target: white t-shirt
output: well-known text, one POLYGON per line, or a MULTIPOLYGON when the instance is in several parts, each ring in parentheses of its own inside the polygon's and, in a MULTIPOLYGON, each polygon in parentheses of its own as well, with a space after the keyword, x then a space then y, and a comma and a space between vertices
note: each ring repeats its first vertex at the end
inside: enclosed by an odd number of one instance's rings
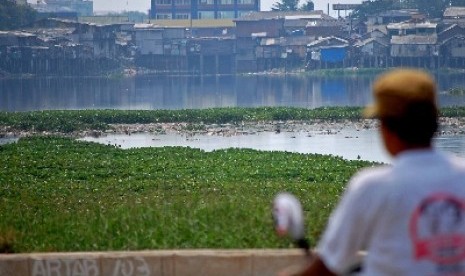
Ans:
POLYGON ((332 214, 325 232, 318 246, 317 251, 327 267, 335 273, 342 273, 355 262, 357 251, 366 250, 367 254, 363 264, 363 275, 465 275, 465 162, 459 159, 433 150, 417 150, 404 152, 398 155, 391 166, 384 166, 363 170, 353 177, 338 206, 332 214))

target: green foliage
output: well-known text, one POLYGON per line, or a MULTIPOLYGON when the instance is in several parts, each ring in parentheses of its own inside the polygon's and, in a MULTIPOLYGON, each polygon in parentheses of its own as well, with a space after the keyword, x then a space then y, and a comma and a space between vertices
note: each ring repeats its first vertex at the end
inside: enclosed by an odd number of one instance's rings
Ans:
POLYGON ((168 123, 184 122, 198 125, 206 123, 210 124, 215 123, 219 124, 228 123, 238 124, 244 122, 283 120, 348 119, 356 119, 360 118, 360 108, 354 107, 328 107, 313 109, 278 107, 263 107, 259 108, 219 108, 188 110, 75 110, 55 110, 24 112, 0 112, 0 126, 8 126, 14 129, 24 131, 44 131, 68 133, 75 131, 90 130, 88 129, 103 130, 108 128, 108 124, 133 124, 138 123, 142 124, 163 122, 168 123))
POLYGON ((299 0, 282 0, 277 2, 271 7, 272 11, 294 11, 298 10, 298 6, 299 0))
MULTIPOLYGON (((274 121, 284 121, 291 120, 302 121, 310 123, 316 120, 360 120, 362 107, 322 107, 313 109, 282 107, 262 107, 258 108, 219 108, 188 110, 56 110, 25 112, 0 112, 0 126, 8 127, 12 130, 25 131, 69 133, 87 130, 107 130, 110 124, 137 124, 160 123, 188 123, 186 130, 203 130, 206 124, 223 124, 227 123, 238 124, 245 122, 274 121)), ((454 117, 465 116, 465 107, 445 107, 441 109, 441 116, 454 117)), ((460 94, 463 90, 452 90, 451 93, 460 94)))
POLYGON ((358 18, 362 20, 366 20, 367 16, 372 15, 373 15, 390 10, 395 9, 395 3, 398 1, 392 0, 376 0, 372 1, 363 1, 361 5, 359 7, 354 10, 352 15, 354 18, 358 18))
POLYGON ((313 11, 314 9, 314 2, 311 0, 307 0, 300 8, 300 10, 305 11, 313 11))
POLYGON ((34 22, 36 18, 37 13, 33 9, 26 5, 15 5, 14 1, 4 0, 0 0, 0 30, 8 30, 17 29, 24 26, 28 25, 34 22))
POLYGON ((357 18, 366 19, 367 15, 372 15, 389 10, 408 9, 418 9, 422 13, 431 18, 442 18, 445 9, 450 6, 465 6, 465 0, 453 0, 449 1, 439 0, 402 0, 404 1, 396 0, 375 0, 373 1, 363 1, 361 6, 355 10, 354 9, 353 17, 357 18))
MULTIPOLYGON (((259 108, 219 108, 188 110, 56 110, 25 112, 0 112, 0 126, 8 127, 13 130, 22 131, 50 132, 69 133, 87 130, 107 130, 110 124, 137 124, 160 123, 188 123, 186 130, 204 130, 204 124, 239 124, 243 122, 278 121, 292 120, 310 122, 317 120, 360 120, 362 107, 322 107, 314 109, 279 107, 261 107, 259 108)), ((441 109, 441 116, 456 117, 465 115, 465 107, 445 107, 441 109)), ((459 93, 459 90, 454 90, 450 93, 459 93)))
POLYGON ((449 6, 449 2, 448 1, 440 0, 417 0, 413 2, 415 2, 416 8, 418 8, 420 12, 421 12, 427 15, 428 17, 433 18, 442 18, 445 8, 449 6))
POLYGON ((148 14, 143 12, 135 11, 122 11, 124 12, 114 13, 115 12, 109 13, 109 15, 114 16, 127 16, 130 23, 131 22, 138 23, 142 23, 148 20, 148 14))
POLYGON ((463 7, 465 6, 465 0, 450 0, 450 6, 463 7))
POLYGON ((450 106, 452 107, 441 108, 440 112, 440 116, 447 117, 465 117, 465 107, 461 106, 450 106))
POLYGON ((276 238, 273 233, 270 206, 273 197, 280 191, 292 192, 301 199, 310 225, 307 233, 313 242, 318 239, 334 206, 343 190, 348 179, 356 170, 373 164, 362 161, 347 161, 340 158, 320 155, 279 152, 263 152, 247 149, 231 149, 208 152, 196 149, 178 147, 148 148, 125 150, 109 146, 54 137, 21 138, 17 143, 0 146, 0 249, 16 252, 124 250, 179 248, 286 248, 291 246, 289 241, 276 238))
POLYGON ((461 96, 465 95, 465 88, 457 87, 453 87, 455 88, 451 88, 446 92, 451 95, 461 96))

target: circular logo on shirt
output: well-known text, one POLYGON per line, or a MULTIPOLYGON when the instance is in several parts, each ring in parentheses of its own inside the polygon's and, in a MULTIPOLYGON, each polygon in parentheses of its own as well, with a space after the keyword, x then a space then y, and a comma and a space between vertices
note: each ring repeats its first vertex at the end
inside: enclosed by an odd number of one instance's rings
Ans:
POLYGON ((453 264, 465 260, 465 206, 463 200, 452 195, 439 193, 425 198, 414 211, 410 219, 410 236, 412 241, 414 252, 414 259, 419 260, 428 260, 440 264, 453 264))

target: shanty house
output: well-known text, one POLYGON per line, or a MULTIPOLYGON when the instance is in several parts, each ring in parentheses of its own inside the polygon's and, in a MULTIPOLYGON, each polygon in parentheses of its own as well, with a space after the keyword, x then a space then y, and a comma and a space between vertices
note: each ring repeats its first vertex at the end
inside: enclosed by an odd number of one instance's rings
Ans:
POLYGON ((371 37, 364 40, 356 42, 354 45, 354 54, 353 58, 356 58, 358 61, 357 67, 387 67, 387 60, 389 52, 389 43, 386 38, 381 38, 371 37))
POLYGON ((446 24, 454 24, 465 25, 465 7, 448 7, 444 10, 443 17, 443 23, 446 24))
POLYGON ((333 68, 344 67, 347 65, 345 63, 348 57, 348 50, 349 44, 347 40, 331 36, 319 39, 307 45, 307 69, 333 68))
POLYGON ((426 67, 431 67, 435 68, 438 65, 437 62, 439 51, 437 44, 438 40, 437 29, 437 23, 424 22, 420 23, 407 23, 392 23, 387 26, 391 46, 390 53, 392 62, 390 66, 403 66, 426 67))

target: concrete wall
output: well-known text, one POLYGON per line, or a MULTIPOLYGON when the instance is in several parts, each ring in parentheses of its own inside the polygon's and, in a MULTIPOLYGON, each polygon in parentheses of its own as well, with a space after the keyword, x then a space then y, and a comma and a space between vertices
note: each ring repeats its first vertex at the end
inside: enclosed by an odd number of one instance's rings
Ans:
POLYGON ((152 251, 69 253, 5 254, 0 254, 0 276, 107 276, 145 276, 152 275, 169 276, 210 275, 259 276, 274 275, 283 269, 294 270, 303 266, 308 260, 301 250, 296 249, 286 250, 170 250, 152 251))

